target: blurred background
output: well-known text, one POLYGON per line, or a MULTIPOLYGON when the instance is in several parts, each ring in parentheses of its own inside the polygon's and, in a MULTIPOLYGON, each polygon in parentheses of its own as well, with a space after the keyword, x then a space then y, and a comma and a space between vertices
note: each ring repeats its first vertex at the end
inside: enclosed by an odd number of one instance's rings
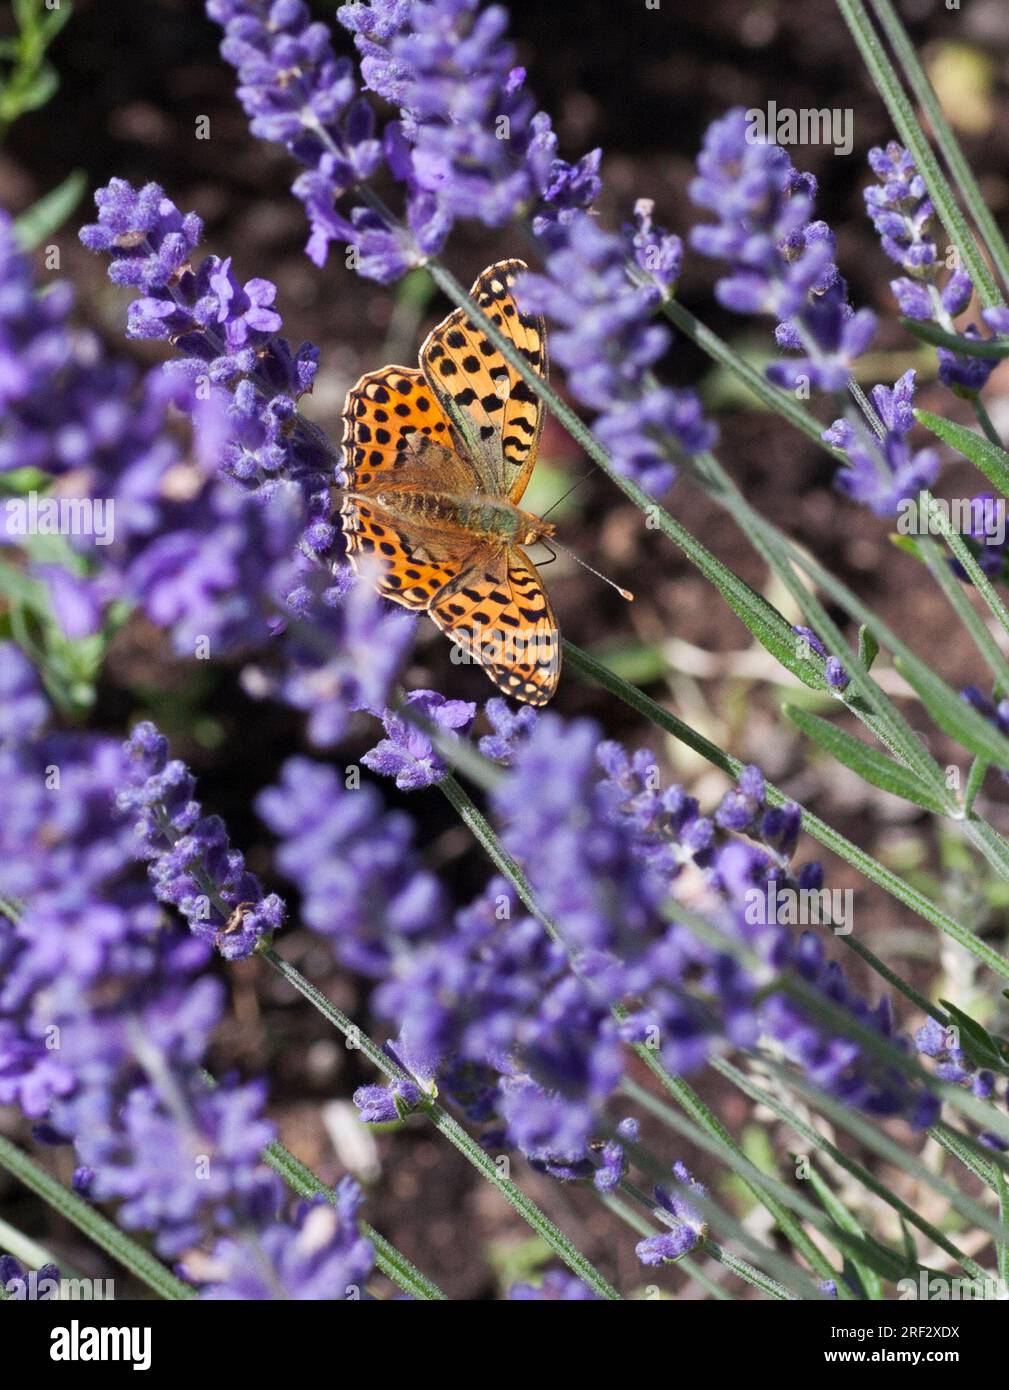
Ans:
MULTIPOLYGON (((364 370, 415 359, 422 336, 447 309, 421 272, 388 290, 357 278, 337 251, 320 271, 302 254, 307 231, 285 153, 252 138, 234 95, 232 70, 218 57, 219 32, 194 0, 78 0, 48 56, 60 83, 49 102, 11 123, 0 145, 0 204, 17 215, 79 170, 82 197, 56 235, 62 274, 76 286, 79 319, 97 329, 111 349, 152 364, 163 358, 161 345, 125 343, 125 298, 75 236, 91 215, 91 192, 113 176, 161 183, 175 203, 205 219, 207 251, 233 256, 237 275, 275 280, 286 337, 318 345, 322 367, 305 412, 337 437, 344 393, 364 370), (196 139, 197 118, 209 117, 210 139, 196 139)), ((867 388, 917 366, 924 407, 963 414, 935 377, 934 352, 921 349, 896 323, 887 263, 863 210, 867 150, 894 134, 832 0, 662 0, 579 0, 578 5, 512 4, 512 31, 539 103, 552 112, 565 157, 603 146, 603 222, 628 221, 636 198, 654 198, 657 220, 684 237, 698 217, 685 192, 704 127, 730 105, 852 109, 854 148, 846 157, 819 146, 794 148, 793 159, 820 180, 819 213, 834 229, 853 304, 878 310, 882 326, 859 371, 867 388)), ((759 762, 767 774, 837 829, 923 887, 1004 950, 1006 895, 925 817, 821 759, 778 714, 784 698, 816 703, 778 668, 700 577, 598 471, 551 514, 565 543, 638 597, 630 606, 561 556, 545 573, 562 630, 740 758, 759 762)), ((544 1252, 501 1200, 419 1119, 397 1134, 373 1136, 358 1124, 348 1098, 371 1071, 282 983, 253 961, 227 967, 233 1010, 217 1041, 214 1071, 267 1072, 282 1142, 328 1179, 353 1170, 368 1190, 367 1218, 456 1298, 489 1298, 542 1264, 544 1252)), ((720 458, 752 502, 838 573, 954 686, 985 681, 973 649, 911 557, 893 547, 887 525, 832 491, 830 460, 749 398, 682 337, 661 368, 670 382, 696 384, 721 427, 720 458)), ((273 874, 270 843, 250 804, 290 753, 307 750, 300 716, 243 694, 236 664, 177 661, 156 629, 134 617, 112 645, 90 724, 116 734, 143 714, 156 719, 198 775, 205 808, 220 813, 268 886, 294 897, 273 874)), ((914 0, 899 6, 998 221, 1009 225, 1009 9, 1004 0, 914 0)), ((799 858, 823 857, 831 887, 853 887, 859 938, 928 992, 947 993, 984 1022, 994 1006, 930 929, 805 840, 799 858)), ((632 1235, 585 1193, 531 1173, 517 1160, 513 1175, 601 1268, 625 1288, 656 1282, 667 1296, 702 1296, 681 1271, 641 1272, 632 1235)), ((565 716, 590 716, 633 748, 648 742, 667 769, 708 806, 726 789, 722 776, 609 697, 568 674, 554 705, 565 716)), ((489 867, 436 789, 406 798, 382 781, 386 802, 409 807, 426 859, 465 901, 483 886, 489 867)), ((728 519, 684 477, 666 499, 670 510, 714 552, 797 621, 796 610, 728 519)), ((688 307, 759 364, 773 355, 772 324, 725 315, 711 297, 717 266, 687 252, 680 296, 688 307)), ((0 1176, 0 1215, 96 1276, 110 1272, 49 1209, 0 1176)), ((492 692, 479 671, 450 664, 448 643, 422 622, 407 683, 481 701, 492 692)), ((282 949, 353 1017, 367 1019, 367 986, 334 966, 326 946, 293 926, 282 949)), ((574 444, 550 421, 527 506, 542 511, 590 469, 574 444)), ((735 1096, 702 1086, 756 1163, 787 1156, 787 1137, 735 1096)), ((466 282, 494 259, 531 253, 515 234, 460 228, 445 253, 449 266, 466 282)), ((678 1154, 745 1218, 747 1194, 687 1145, 678 1154)), ((1009 366, 993 374, 987 397, 996 426, 1009 431, 1009 366)), ((364 720, 331 759, 342 768, 376 741, 375 724, 364 720)), ((967 496, 978 489, 968 470, 946 465, 937 494, 967 496)), ((932 1198, 896 1172, 885 1176, 926 1213, 932 1198)), ((24 1142, 28 1131, 10 1112, 0 1110, 0 1130, 24 1142)), ((880 681, 900 695, 900 678, 884 668, 880 681)), ((332 17, 330 0, 313 0, 316 18, 332 17)), ((934 735, 929 739, 941 762, 955 759, 934 735)), ((351 53, 350 38, 337 28, 338 49, 351 53)))

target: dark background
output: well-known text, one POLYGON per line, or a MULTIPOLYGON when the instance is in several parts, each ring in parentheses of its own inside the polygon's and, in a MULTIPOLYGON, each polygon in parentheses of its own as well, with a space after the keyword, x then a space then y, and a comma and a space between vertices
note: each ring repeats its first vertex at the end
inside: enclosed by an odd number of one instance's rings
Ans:
MULTIPOLYGON (((307 413, 334 431, 346 389, 361 372, 393 360, 412 361, 422 336, 446 307, 415 279, 400 293, 357 279, 336 249, 320 272, 305 257, 302 206, 288 192, 294 169, 283 151, 251 138, 203 6, 183 0, 81 0, 51 53, 62 88, 47 107, 21 119, 0 148, 0 203, 18 213, 78 167, 87 172, 88 196, 57 238, 82 319, 99 329, 112 349, 148 362, 161 359, 158 345, 125 344, 125 296, 106 283, 103 264, 82 250, 75 228, 91 217, 90 192, 113 176, 162 184, 181 209, 196 209, 206 221, 206 249, 234 257, 239 277, 266 276, 277 283, 286 336, 321 348, 322 368, 307 413), (197 116, 209 116, 210 140, 196 140, 197 116)), ((889 383, 913 360, 924 388, 921 404, 962 415, 962 406, 933 384, 934 363, 896 324, 888 281, 892 274, 862 209, 868 147, 892 137, 889 121, 831 0, 643 0, 511 5, 513 31, 531 88, 552 115, 568 158, 600 144, 606 188, 599 207, 607 225, 627 220, 637 197, 654 198, 658 220, 684 236, 699 218, 685 187, 706 124, 729 106, 836 107, 854 109, 855 148, 847 158, 813 146, 792 151, 799 167, 813 170, 821 184, 819 212, 834 228, 853 303, 883 316, 862 384, 889 383)), ((579 488, 560 515, 562 537, 590 562, 638 594, 633 607, 563 560, 545 571, 565 636, 606 653, 630 677, 739 757, 751 759, 827 821, 932 891, 945 893, 982 931, 1004 936, 1005 917, 994 889, 908 809, 812 756, 777 715, 788 682, 675 549, 598 472, 579 488)), ((882 522, 832 492, 830 460, 775 419, 743 402, 704 357, 680 338, 663 367, 669 381, 699 384, 722 427, 719 458, 762 511, 833 567, 954 685, 985 681, 972 648, 909 557, 896 552, 882 522)), ((273 879, 268 840, 250 809, 255 791, 273 780, 282 760, 304 747, 302 718, 272 705, 248 701, 237 682, 239 663, 208 668, 172 659, 160 634, 137 618, 115 639, 92 725, 114 733, 148 712, 198 773, 206 807, 223 814, 252 867, 291 899, 288 885, 273 879)), ((421 1120, 379 1143, 366 1217, 457 1298, 491 1298, 532 1256, 525 1226, 421 1120)), ((334 1149, 333 1125, 355 1086, 373 1078, 324 1023, 256 962, 228 968, 234 1009, 217 1042, 214 1069, 266 1070, 283 1141, 319 1172, 332 1179, 350 1162, 348 1148, 334 1149)), ((964 0, 960 11, 920 0, 901 8, 931 69, 997 218, 1009 224, 1009 9, 1002 0, 964 0)), ((650 1281, 686 1297, 698 1296, 680 1272, 642 1273, 632 1253, 635 1238, 586 1193, 534 1176, 516 1159, 514 1174, 578 1244, 626 1289, 650 1281)), ((830 885, 855 887, 860 938, 927 988, 950 986, 934 935, 826 855, 830 885)), ((570 673, 555 707, 566 715, 589 714, 634 747, 649 741, 670 769, 709 805, 724 791, 724 779, 570 673)), ((381 784, 389 804, 408 804, 430 865, 444 871, 462 901, 479 890, 488 867, 436 790, 408 798, 381 784)), ((793 614, 733 524, 682 478, 667 499, 671 510, 711 549, 793 614)), ((688 252, 682 301, 736 345, 764 361, 774 352, 768 324, 723 314, 710 295, 717 268, 688 252)), ((0 1211, 86 1272, 109 1273, 51 1211, 0 1176, 0 1211)), ((408 684, 480 700, 491 692, 479 672, 448 663, 449 645, 422 627, 408 684)), ((326 946, 293 928, 283 950, 354 1017, 366 1017, 366 987, 333 965, 326 946)), ((527 253, 509 233, 458 228, 444 254, 461 279, 499 257, 527 253)), ((541 469, 544 506, 588 470, 572 443, 549 426, 541 469)), ((788 1141, 753 1118, 737 1096, 710 1091, 724 1120, 756 1152, 788 1141)), ((680 1155, 744 1214, 746 1201, 685 1145, 680 1155)), ((332 760, 344 764, 375 742, 375 728, 363 722, 332 760)), ((997 423, 1009 423, 1004 376, 993 376, 988 403, 997 423)), ((977 485, 953 467, 943 475, 947 493, 969 495, 977 485)), ((0 1128, 24 1140, 25 1130, 9 1112, 0 1112, 0 1128)), ((966 1008, 970 976, 955 980, 966 1008)), ((336 29, 338 48, 350 52, 350 37, 336 29)), ((905 1182, 907 1200, 929 1200, 905 1182)))

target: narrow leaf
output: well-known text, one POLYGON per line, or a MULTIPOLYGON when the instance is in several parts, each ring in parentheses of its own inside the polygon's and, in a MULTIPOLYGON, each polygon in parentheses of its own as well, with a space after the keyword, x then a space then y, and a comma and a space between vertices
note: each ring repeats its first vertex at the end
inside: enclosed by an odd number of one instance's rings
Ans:
POLYGON ((1002 337, 988 340, 980 340, 949 333, 930 321, 923 321, 900 317, 900 324, 916 337, 933 345, 940 346, 967 356, 992 359, 999 359, 1009 356, 1009 338, 1002 337))
POLYGON ((1004 1289, 1009 1288, 1009 1187, 1003 1174, 999 1168, 994 1169, 995 1186, 999 1204, 1000 1221, 1005 1230, 1005 1237, 996 1243, 997 1261, 1000 1279, 1004 1289))
POLYGON ((792 705, 784 704, 783 713, 823 750, 873 785, 940 815, 948 814, 945 805, 912 771, 821 717, 792 705))
POLYGON ((1009 497, 1009 454, 973 430, 925 410, 914 410, 915 418, 941 439, 959 452, 977 467, 1002 494, 1009 497))
POLYGON ((941 729, 975 756, 984 758, 1002 768, 1009 768, 1009 739, 972 707, 953 693, 945 683, 917 663, 906 662, 902 657, 896 657, 894 664, 900 673, 915 690, 933 720, 941 729))
POLYGON ((84 171, 75 170, 55 188, 41 198, 29 209, 15 220, 14 229, 18 242, 24 251, 32 251, 63 225, 73 212, 85 190, 87 181, 84 171))

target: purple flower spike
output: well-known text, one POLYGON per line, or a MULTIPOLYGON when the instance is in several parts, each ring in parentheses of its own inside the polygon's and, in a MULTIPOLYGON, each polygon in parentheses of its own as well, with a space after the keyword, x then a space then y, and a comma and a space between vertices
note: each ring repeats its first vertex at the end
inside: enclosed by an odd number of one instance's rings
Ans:
POLYGON ((913 405, 915 373, 909 369, 891 389, 881 385, 873 389, 871 398, 885 430, 882 440, 864 421, 838 420, 822 435, 828 443, 846 453, 847 460, 834 481, 838 489, 881 516, 893 516, 906 498, 916 498, 919 491, 931 487, 939 472, 939 454, 930 447, 915 451, 908 443, 908 435, 914 424, 913 405))
POLYGON ((828 392, 843 389, 850 379, 853 361, 866 350, 875 330, 876 317, 866 309, 855 313, 847 299, 847 288, 834 261, 834 237, 824 223, 812 220, 816 181, 795 169, 785 149, 753 138, 746 111, 737 107, 708 127, 697 163, 698 175, 689 188, 694 203, 716 214, 718 222, 694 228, 690 242, 703 254, 730 262, 731 274, 716 283, 718 301, 735 313, 772 313, 779 321, 775 336, 781 348, 802 353, 772 364, 766 374, 786 390, 809 385, 828 392))
MULTIPOLYGON (((382 718, 387 737, 361 758, 363 764, 381 775, 393 777, 400 790, 408 791, 421 789, 433 785, 445 775, 447 768, 425 729, 412 721, 409 716, 386 710, 382 718)), ((409 693, 404 706, 417 714, 421 720, 454 737, 469 727, 475 717, 476 707, 474 703, 447 699, 434 691, 419 690, 409 693)))
MULTIPOLYGON (((935 242, 935 210, 924 181, 909 152, 893 140, 884 148, 872 148, 867 159, 880 183, 865 189, 865 205, 887 255, 906 272, 890 284, 902 313, 913 320, 934 322, 946 332, 958 334, 954 319, 967 310, 973 295, 973 283, 964 269, 955 269, 942 285, 945 263, 935 242)), ((941 347, 937 349, 940 379, 959 396, 974 397, 984 388, 997 360, 954 351, 941 347)), ((1004 331, 1000 326, 1002 310, 983 310, 982 317, 995 333, 1004 331)), ((984 341, 978 329, 971 324, 958 335, 974 341, 984 341)))
POLYGON ((194 797, 195 781, 183 763, 169 758, 167 741, 150 722, 138 724, 124 750, 130 769, 130 784, 118 794, 119 811, 136 817, 135 829, 142 845, 137 854, 148 861, 150 879, 159 900, 176 905, 196 935, 215 946, 228 960, 249 956, 261 940, 267 940, 282 926, 286 907, 276 894, 264 895, 257 879, 245 868, 243 855, 231 848, 224 825, 216 816, 205 816, 194 797))
POLYGON ((256 137, 282 144, 307 170, 294 183, 293 192, 305 205, 312 230, 306 251, 315 264, 324 266, 332 240, 358 244, 355 226, 335 211, 337 200, 375 172, 383 160, 382 143, 377 136, 372 108, 358 93, 351 60, 333 54, 331 32, 325 24, 312 21, 308 8, 298 0, 207 0, 207 14, 226 30, 220 53, 239 73, 238 96, 256 137))

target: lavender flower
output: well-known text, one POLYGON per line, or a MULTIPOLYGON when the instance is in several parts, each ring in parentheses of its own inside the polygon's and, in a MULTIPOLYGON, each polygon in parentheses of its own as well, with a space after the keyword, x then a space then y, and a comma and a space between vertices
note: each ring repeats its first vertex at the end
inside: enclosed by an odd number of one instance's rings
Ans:
POLYGON ((273 307, 274 287, 262 279, 240 284, 229 261, 208 255, 195 270, 189 261, 202 233, 195 215, 181 215, 156 184, 137 191, 118 179, 97 194, 100 221, 80 234, 90 248, 111 253, 112 280, 144 290, 129 310, 131 335, 169 339, 186 356, 165 365, 164 390, 197 416, 205 461, 176 502, 157 495, 162 476, 137 478, 144 504, 121 562, 128 586, 155 621, 171 629, 176 650, 191 654, 202 640, 215 655, 265 644, 282 633, 278 661, 244 673, 251 692, 274 695, 309 713, 310 736, 324 746, 343 736, 351 710, 383 707, 413 629, 406 614, 391 615, 366 584, 351 586, 348 571, 330 572, 336 534, 330 519, 329 488, 335 456, 326 439, 298 413, 297 402, 314 381, 318 352, 308 343, 294 352, 278 333, 280 318, 273 307), (202 419, 197 404, 204 386, 215 411, 212 420, 202 419))
POLYGON ((793 632, 805 640, 803 641, 825 661, 825 673, 828 685, 832 688, 842 692, 850 682, 850 678, 839 659, 828 654, 823 644, 811 628, 803 625, 793 625, 793 632))
POLYGON ((119 811, 136 816, 136 832, 140 839, 139 855, 148 860, 150 881, 159 900, 176 906, 199 938, 213 944, 228 960, 249 956, 263 937, 268 940, 282 924, 286 907, 276 894, 265 895, 255 877, 247 871, 242 854, 231 847, 223 824, 217 816, 205 816, 194 797, 195 781, 183 762, 169 759, 168 742, 151 723, 140 723, 124 749, 130 766, 129 785, 122 789, 118 798, 119 811))
MULTIPOLYGON (((399 790, 410 791, 431 786, 445 776, 447 768, 424 727, 414 722, 408 713, 386 710, 382 718, 387 737, 362 756, 362 763, 376 773, 394 778, 399 790)), ((448 699, 433 691, 416 689, 404 701, 403 710, 414 712, 423 722, 452 737, 469 728, 475 716, 477 706, 468 702, 448 699)))
POLYGON ((239 80, 238 96, 256 136, 282 144, 306 170, 294 183, 293 192, 305 204, 312 231, 306 251, 317 266, 325 265, 330 243, 335 239, 357 243, 357 229, 336 211, 335 203, 382 164, 382 143, 376 136, 374 115, 366 99, 359 95, 350 59, 334 57, 329 27, 312 20, 307 6, 296 0, 207 0, 207 15, 225 28, 221 55, 236 68, 239 80))
POLYGON ((697 163, 698 176, 689 187, 694 203, 717 214, 718 223, 694 228, 690 243, 703 254, 730 262, 733 272, 715 285, 719 302, 736 313, 770 313, 780 320, 776 335, 780 347, 799 351, 804 355, 774 363, 766 373, 774 383, 791 389, 803 383, 831 392, 848 385, 853 361, 865 351, 875 330, 875 316, 865 309, 856 313, 847 301, 847 289, 834 264, 834 239, 825 224, 812 221, 816 186, 812 176, 797 173, 783 148, 752 139, 745 110, 737 107, 708 127, 697 163))
MULTIPOLYGON (((994 524, 998 516, 999 500, 990 493, 983 493, 971 498, 969 522, 963 533, 983 573, 990 579, 997 580, 1006 578, 1006 562, 1009 538, 997 539, 994 524)), ((958 559, 950 558, 951 567, 958 577, 969 582, 969 577, 958 559)))
POLYGON ((52 1263, 43 1264, 36 1270, 27 1270, 22 1263, 9 1254, 0 1254, 0 1292, 4 1298, 13 1301, 46 1301, 59 1298, 60 1267, 52 1263))
POLYGON ((305 483, 309 493, 333 476, 335 457, 322 435, 297 415, 297 400, 311 388, 317 368, 318 350, 306 342, 295 353, 278 333, 282 321, 272 306, 276 291, 270 282, 257 278, 242 285, 234 276, 231 261, 208 255, 195 270, 190 259, 202 236, 202 223, 192 212, 183 216, 156 183, 135 190, 125 180, 115 179, 95 194, 99 222, 81 229, 81 242, 91 250, 109 254, 111 281, 143 291, 129 308, 128 336, 169 340, 185 355, 166 369, 192 386, 224 386, 231 392, 225 470, 248 487, 259 487, 279 478, 305 483))
POLYGON ((679 279, 682 262, 682 241, 678 236, 666 232, 653 221, 654 201, 642 197, 635 202, 633 226, 624 227, 625 235, 629 237, 636 263, 652 280, 665 298, 672 295, 679 279))
MULTIPOLYGON (((996 1094, 996 1081, 992 1072, 977 1065, 959 1044, 956 1031, 930 1017, 914 1036, 918 1051, 936 1063, 935 1072, 941 1080, 962 1086, 980 1100, 993 1100, 996 1094)), ((1009 1143, 997 1133, 981 1132, 978 1138, 989 1147, 1001 1151, 1009 1150, 1009 1143)), ((1005 1098, 1009 1099, 1009 1086, 1005 1098)))
MULTIPOLYGON (((210 1285, 204 1296, 222 1297, 257 1283, 256 1297, 357 1298, 371 1269, 371 1246, 359 1237, 355 1216, 359 1195, 354 1185, 341 1184, 328 1216, 312 1216, 306 1208, 288 1220, 283 1185, 260 1157, 276 1132, 263 1115, 263 1084, 231 1081, 209 1090, 202 1072, 209 1041, 223 1014, 222 983, 208 974, 209 948, 183 929, 167 927, 135 866, 134 832, 113 815, 114 792, 135 775, 123 750, 110 740, 70 733, 0 747, 7 812, 0 826, 0 895, 24 906, 0 915, 0 1103, 15 1103, 37 1120, 47 1143, 74 1143, 80 1163, 74 1186, 91 1200, 117 1202, 117 1219, 127 1227, 151 1231, 157 1251, 171 1258, 209 1239, 214 1245, 211 1261, 191 1253, 190 1278, 210 1285)), ((163 748, 142 729, 135 749, 158 764, 165 816, 201 835, 205 827, 187 781, 164 762, 163 748)), ((129 790, 128 803, 155 817, 154 788, 129 790)), ((235 855, 216 837, 230 874, 238 873, 235 855)), ((18 1274, 6 1260, 0 1273, 18 1274)))
POLYGON ((838 419, 823 434, 824 440, 848 455, 845 464, 836 476, 835 485, 843 492, 881 516, 893 516, 904 499, 932 486, 939 471, 939 455, 934 449, 912 450, 907 438, 914 425, 913 404, 915 372, 909 369, 891 389, 878 384, 871 393, 872 401, 884 431, 882 439, 863 421, 856 419, 838 419))
POLYGON ((357 1184, 346 1177, 335 1188, 335 1205, 322 1195, 299 1204, 292 1220, 267 1222, 255 1235, 260 1259, 250 1259, 248 1243, 229 1236, 218 1242, 207 1259, 195 1258, 192 1272, 207 1284, 202 1297, 212 1300, 295 1300, 358 1301, 365 1297, 365 1287, 373 1269, 374 1255, 372 1243, 360 1235, 356 1216, 363 1197, 357 1184))
POLYGON ((485 702, 484 710, 494 732, 479 739, 478 748, 483 756, 494 761, 507 762, 511 760, 518 745, 531 735, 538 718, 537 712, 532 706, 524 705, 511 706, 507 701, 499 697, 493 697, 485 702))
MULTIPOLYGON (((941 284, 945 262, 934 240, 935 211, 924 181, 907 149, 892 141, 884 148, 872 148, 867 158, 880 183, 865 189, 865 205, 887 255, 907 273, 891 282, 891 287, 903 315, 914 320, 935 322, 947 332, 956 334, 954 319, 966 310, 973 295, 973 285, 967 272, 958 268, 941 284)), ((938 349, 940 379, 958 395, 973 397, 984 388, 997 360, 953 351, 942 347, 938 349)), ((977 327, 971 324, 961 336, 982 341, 977 327)), ((1000 333, 998 317, 990 324, 1000 333)))
POLYGON ((564 238, 548 256, 546 275, 523 275, 517 290, 522 308, 548 315, 560 328, 551 335, 551 350, 556 360, 566 368, 571 388, 581 402, 603 413, 595 421, 594 432, 610 453, 614 466, 653 494, 667 490, 675 477, 670 442, 690 454, 709 448, 716 438, 714 428, 706 422, 693 392, 645 385, 646 372, 665 351, 670 341, 667 330, 649 320, 657 292, 654 286, 633 285, 626 274, 626 248, 621 238, 605 233, 588 216, 578 215, 566 225, 564 238))
POLYGON ((48 704, 41 692, 34 668, 20 649, 12 642, 0 641, 0 749, 6 742, 28 738, 37 732, 48 719, 49 711, 48 704))
POLYGON ((419 867, 412 844, 412 827, 407 816, 383 812, 380 795, 368 785, 349 790, 332 767, 295 757, 283 765, 280 784, 261 793, 256 802, 259 815, 281 840, 277 855, 277 867, 300 890, 304 923, 331 940, 339 959, 350 968, 379 977, 386 973, 400 943, 433 931, 446 915, 446 903, 437 879, 419 867))
POLYGON ((654 1193, 658 1206, 657 1214, 664 1219, 666 1215, 673 1218, 668 1231, 640 1241, 635 1248, 638 1258, 644 1265, 655 1266, 677 1260, 695 1248, 707 1235, 707 1225, 700 1214, 681 1193, 681 1188, 703 1197, 707 1195, 704 1187, 693 1179, 682 1162, 678 1161, 673 1165, 673 1173, 679 1185, 675 1190, 656 1186, 654 1193))
POLYGON ((297 562, 287 574, 286 630, 274 663, 247 667, 242 677, 246 689, 254 697, 270 695, 308 714, 308 737, 318 747, 330 747, 345 735, 352 711, 380 711, 392 697, 392 689, 414 634, 415 618, 383 601, 364 572, 355 580, 348 568, 342 567, 334 574, 312 561, 297 562))
POLYGON ((525 88, 525 72, 517 63, 514 48, 505 35, 508 14, 499 6, 481 9, 480 0, 436 0, 422 4, 381 3, 347 4, 338 10, 339 21, 354 34, 366 85, 400 109, 400 120, 387 129, 385 138, 391 170, 409 186, 411 203, 426 200, 442 240, 456 217, 476 217, 487 226, 499 226, 541 201, 533 224, 542 231, 541 217, 558 220, 574 208, 587 206, 598 193, 598 150, 571 166, 559 158, 549 116, 536 110, 525 88))

